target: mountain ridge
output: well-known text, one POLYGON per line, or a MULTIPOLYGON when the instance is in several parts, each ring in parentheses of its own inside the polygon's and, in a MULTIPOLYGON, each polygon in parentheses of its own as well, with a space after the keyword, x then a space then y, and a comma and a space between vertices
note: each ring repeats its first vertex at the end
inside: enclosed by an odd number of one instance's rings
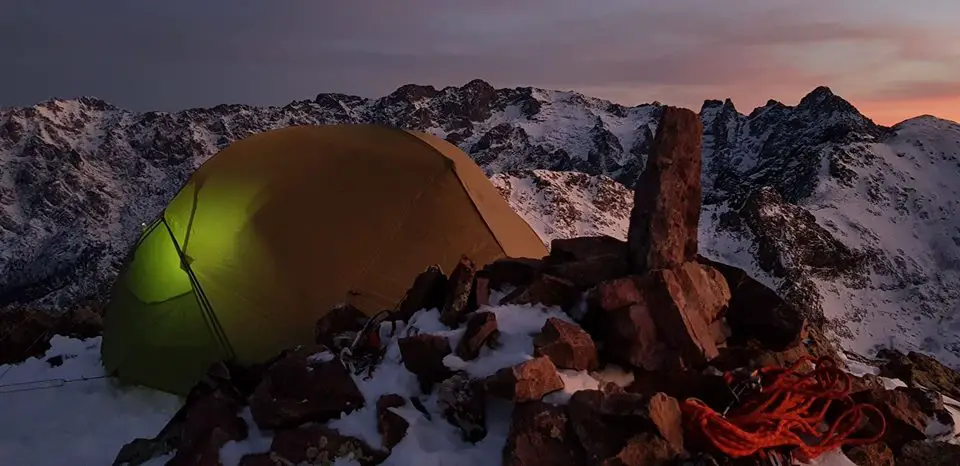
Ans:
MULTIPOLYGON (((272 107, 230 104, 172 112, 129 112, 100 99, 49 100, 34 106, 0 110, 0 260, 0 307, 33 307, 59 309, 104 298, 116 270, 143 223, 149 223, 197 166, 226 145, 250 134, 296 124, 379 123, 430 132, 463 148, 494 180, 494 184, 545 238, 625 232, 623 212, 628 212, 629 188, 644 166, 663 105, 658 102, 629 107, 574 92, 523 87, 499 89, 475 79, 460 87, 406 85, 377 100, 334 93, 272 107)), ((960 124, 919 116, 890 127, 878 125, 823 85, 790 107, 774 100, 743 115, 730 99, 705 101, 699 115, 703 126, 704 208, 700 227, 703 254, 741 267, 791 299, 807 303, 811 318, 832 322, 838 332, 864 349, 875 343, 876 330, 856 323, 879 314, 914 347, 947 348, 950 354, 960 354, 960 340, 937 329, 936 321, 951 317, 960 300, 960 274, 954 273, 960 230, 948 216, 960 171, 960 124), (901 321, 921 315, 924 322, 901 321)))

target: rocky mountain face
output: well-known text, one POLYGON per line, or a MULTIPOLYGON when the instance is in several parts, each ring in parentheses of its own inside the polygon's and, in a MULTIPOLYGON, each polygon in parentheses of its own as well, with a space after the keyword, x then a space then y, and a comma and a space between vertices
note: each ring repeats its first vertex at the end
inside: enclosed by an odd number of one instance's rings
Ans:
MULTIPOLYGON (((0 307, 68 308, 104 297, 121 261, 143 225, 154 218, 196 167, 227 144, 251 134, 290 125, 344 122, 375 122, 431 132, 461 146, 485 169, 501 192, 546 240, 590 234, 625 235, 631 204, 630 190, 646 161, 663 107, 657 103, 628 107, 574 93, 530 88, 497 89, 478 79, 459 87, 404 86, 378 100, 332 93, 278 107, 227 105, 169 113, 124 111, 98 99, 52 100, 28 108, 0 109, 0 307)), ((700 232, 700 254, 744 269, 791 300, 806 303, 809 316, 830 323, 852 348, 864 351, 879 343, 942 353, 950 363, 960 362, 960 339, 953 316, 960 308, 960 222, 954 215, 960 187, 960 125, 924 116, 888 128, 876 125, 847 102, 821 86, 791 107, 772 101, 744 116, 728 101, 706 101, 699 114, 703 128, 703 209, 700 232)))

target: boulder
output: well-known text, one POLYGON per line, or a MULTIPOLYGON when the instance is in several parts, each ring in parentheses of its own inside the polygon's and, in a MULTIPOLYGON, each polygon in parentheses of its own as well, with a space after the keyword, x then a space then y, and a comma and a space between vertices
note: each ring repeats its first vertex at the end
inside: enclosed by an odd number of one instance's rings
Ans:
POLYGON ((701 141, 702 125, 696 113, 690 110, 668 106, 664 108, 645 168, 635 184, 634 193, 634 205, 631 212, 628 234, 629 265, 633 273, 645 273, 655 269, 679 267, 683 262, 695 261, 698 247, 698 228, 701 206, 701 141))
POLYGON ((457 328, 465 316, 474 310, 471 305, 471 298, 476 269, 475 263, 464 255, 451 274, 446 295, 440 317, 441 322, 451 328, 457 328))
POLYGON ((481 349, 498 330, 497 323, 496 314, 492 312, 478 312, 471 315, 467 323, 465 332, 458 344, 456 350, 456 355, 464 360, 470 360, 474 359, 478 356, 481 349))
POLYGON ((429 391, 434 384, 443 380, 451 374, 451 370, 443 363, 443 359, 452 352, 448 339, 443 336, 428 334, 421 334, 398 339, 398 345, 405 368, 417 376, 425 392, 429 391))
POLYGON ((441 383, 438 389, 437 403, 444 417, 448 422, 459 430, 464 441, 475 443, 485 438, 487 434, 486 417, 486 401, 482 383, 472 382, 465 373, 457 373, 441 383))
POLYGON ((565 279, 545 274, 539 274, 530 284, 515 289, 501 300, 501 304, 541 304, 547 306, 557 306, 566 311, 570 310, 578 303, 580 295, 573 283, 565 279))
POLYGON ((546 321, 541 330, 534 338, 534 355, 539 356, 547 356, 559 369, 584 370, 595 370, 599 367, 597 352, 594 342, 588 333, 583 330, 580 326, 552 316, 546 321))
POLYGON ((307 422, 325 422, 363 407, 365 400, 351 376, 337 357, 324 346, 305 346, 290 352, 270 366, 249 400, 251 415, 261 429, 274 429, 294 427, 307 422))
POLYGON ((557 368, 547 356, 541 356, 516 365, 498 370, 495 374, 487 378, 485 382, 485 389, 490 394, 519 403, 530 401, 540 400, 545 395, 564 388, 564 383, 557 372, 557 368))
POLYGON ((574 465, 583 464, 583 452, 572 431, 568 417, 563 408, 538 401, 515 404, 507 440, 502 456, 502 465, 507 466, 574 465))
POLYGON ((376 405, 377 415, 377 430, 381 434, 383 446, 387 449, 391 449, 404 438, 409 427, 409 422, 405 420, 402 416, 389 409, 406 405, 406 401, 402 396, 395 394, 382 395, 378 400, 376 405))
POLYGON ((394 315, 398 319, 406 321, 416 312, 422 309, 439 309, 443 308, 447 287, 447 278, 438 265, 432 265, 416 277, 412 286, 407 292, 394 315))
POLYGON ((726 321, 731 329, 731 344, 741 344, 750 340, 756 340, 766 348, 775 351, 782 351, 797 345, 800 341, 806 322, 799 308, 787 302, 776 292, 749 276, 744 270, 698 256, 698 261, 709 266, 723 275, 730 291, 730 300, 726 315, 726 321))

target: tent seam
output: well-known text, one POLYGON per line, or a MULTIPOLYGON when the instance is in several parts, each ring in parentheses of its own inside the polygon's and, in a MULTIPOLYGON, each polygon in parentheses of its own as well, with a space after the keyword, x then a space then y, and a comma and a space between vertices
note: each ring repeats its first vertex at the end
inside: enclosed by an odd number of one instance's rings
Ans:
POLYGON ((477 205, 478 201, 470 192, 457 170, 457 166, 456 162, 448 157, 439 149, 428 142, 418 137, 407 130, 402 130, 403 133, 409 137, 415 139, 418 143, 427 147, 433 152, 448 162, 452 166, 452 170, 460 186, 471 202, 470 203, 475 211, 481 219, 484 225, 504 255, 507 255, 507 251, 500 239, 490 224, 484 213, 477 205))

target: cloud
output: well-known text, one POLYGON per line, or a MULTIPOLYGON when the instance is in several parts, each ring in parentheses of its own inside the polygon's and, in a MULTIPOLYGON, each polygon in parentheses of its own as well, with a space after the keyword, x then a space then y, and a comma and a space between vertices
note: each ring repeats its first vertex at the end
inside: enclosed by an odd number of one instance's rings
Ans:
MULTIPOLYGON (((898 19, 903 8, 896 2, 866 11, 854 0, 810 0, 801 4, 788 0, 741 0, 732 3, 709 0, 606 0, 600 3, 577 0, 442 0, 303 2, 283 6, 254 0, 138 2, 103 0, 94 3, 63 0, 19 3, 0 18, 0 51, 13 73, 0 74, 0 104, 28 104, 48 97, 93 94, 134 109, 172 109, 225 102, 277 104, 331 90, 376 97, 407 83, 454 85, 479 77, 501 86, 527 85, 590 90, 604 95, 697 105, 704 98, 734 97, 741 106, 758 105, 770 98, 799 97, 820 83, 861 96, 897 93, 896 83, 916 78, 916 71, 891 72, 891 62, 947 62, 956 58, 954 28, 898 19), (838 43, 853 51, 843 55, 838 43), (857 50, 874 50, 869 57, 857 50)), ((931 19, 951 12, 927 13, 931 19)))

